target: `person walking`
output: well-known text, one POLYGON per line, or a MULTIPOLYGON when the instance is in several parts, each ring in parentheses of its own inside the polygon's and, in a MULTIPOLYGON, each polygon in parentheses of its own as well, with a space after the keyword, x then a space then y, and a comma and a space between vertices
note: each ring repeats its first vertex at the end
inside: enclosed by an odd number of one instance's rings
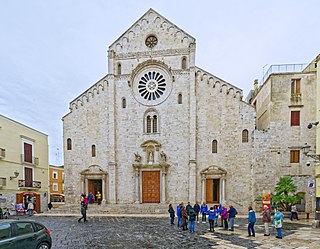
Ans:
POLYGON ((297 211, 297 207, 296 207, 295 203, 292 203, 290 211, 291 211, 290 216, 290 220, 292 221, 294 219, 299 220, 297 211))
POLYGON ((169 207, 168 212, 170 213, 170 217, 171 225, 174 225, 174 222, 175 212, 172 206, 172 204, 169 204, 169 207))
POLYGON ((228 230, 228 217, 229 217, 227 208, 223 206, 222 209, 221 216, 224 222, 224 230, 228 230))
POLYGON ((196 214, 196 220, 198 224, 199 222, 199 218, 200 206, 198 201, 197 200, 193 208, 196 214))
POLYGON ((284 217, 282 213, 282 209, 280 208, 278 208, 277 211, 274 216, 274 224, 277 231, 277 234, 276 238, 281 239, 282 239, 282 228, 284 220, 284 217))
POLYGON ((191 207, 189 210, 189 232, 194 233, 195 226, 196 214, 193 208, 191 207))
POLYGON ((51 200, 48 204, 48 209, 51 210, 53 206, 51 202, 51 200))
POLYGON ((202 223, 206 223, 206 217, 208 210, 208 205, 207 207, 206 202, 203 202, 203 203, 200 208, 200 212, 202 215, 202 223))
POLYGON ((28 209, 28 215, 31 216, 33 215, 34 205, 32 201, 31 200, 28 204, 27 211, 28 209))
POLYGON ((228 210, 230 222, 230 229, 228 230, 233 231, 234 231, 234 226, 235 218, 237 214, 237 210, 231 205, 229 205, 229 210, 228 210))
POLYGON ((86 215, 87 207, 85 206, 87 206, 85 202, 81 202, 81 213, 82 217, 78 219, 78 222, 80 222, 83 218, 85 223, 86 221, 87 223, 86 215))
POLYGON ((269 224, 271 221, 271 215, 267 205, 264 205, 264 209, 262 215, 262 220, 264 224, 265 232, 264 236, 270 236, 269 225, 269 224))
POLYGON ((212 206, 208 212, 207 211, 209 224, 210 229, 208 229, 212 232, 214 232, 214 223, 217 216, 217 213, 216 208, 215 210, 212 206))
POLYGON ((248 208, 249 213, 248 214, 248 237, 255 237, 255 234, 254 225, 256 221, 256 216, 254 211, 250 205, 248 208))
POLYGON ((101 195, 99 191, 98 191, 96 195, 97 201, 98 201, 98 205, 102 204, 101 203, 101 195))
POLYGON ((188 223, 187 219, 188 221, 188 216, 187 214, 186 207, 182 206, 181 217, 182 215, 182 226, 183 230, 188 230, 187 227, 188 223))

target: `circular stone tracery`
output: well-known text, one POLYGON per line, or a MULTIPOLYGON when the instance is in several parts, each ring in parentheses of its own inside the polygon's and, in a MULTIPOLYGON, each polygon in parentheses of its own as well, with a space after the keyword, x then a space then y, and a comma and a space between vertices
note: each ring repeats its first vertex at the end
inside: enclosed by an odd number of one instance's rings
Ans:
POLYGON ((152 35, 151 35, 147 37, 145 41, 146 46, 150 48, 152 48, 157 45, 157 43, 158 41, 156 36, 152 35))
POLYGON ((146 100, 155 100, 161 97, 164 93, 166 89, 166 81, 164 77, 161 73, 153 71, 153 72, 149 71, 142 76, 141 77, 138 84, 138 87, 140 95, 146 100))

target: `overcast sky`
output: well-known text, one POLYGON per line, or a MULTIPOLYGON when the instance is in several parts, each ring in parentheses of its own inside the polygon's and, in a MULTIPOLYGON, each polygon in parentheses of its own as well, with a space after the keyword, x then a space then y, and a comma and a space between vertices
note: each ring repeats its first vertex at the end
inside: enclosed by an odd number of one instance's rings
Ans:
POLYGON ((229 82, 243 89, 245 97, 252 87, 254 78, 261 79, 263 73, 271 64, 308 63, 320 53, 320 20, 319 16, 320 0, 236 0, 230 1, 200 0, 196 1, 182 0, 177 1, 170 0, 50 0, 0 0, 0 114, 32 127, 49 135, 50 164, 63 164, 62 141, 62 118, 68 111, 68 103, 107 73, 107 48, 114 41, 151 7, 194 37, 197 43, 196 58, 196 65, 229 82))

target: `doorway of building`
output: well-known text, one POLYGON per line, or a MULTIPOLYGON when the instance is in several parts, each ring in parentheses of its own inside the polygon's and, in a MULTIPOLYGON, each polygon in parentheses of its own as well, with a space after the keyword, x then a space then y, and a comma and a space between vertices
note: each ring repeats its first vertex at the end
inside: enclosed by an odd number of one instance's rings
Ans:
POLYGON ((93 179, 89 179, 88 182, 88 193, 85 194, 93 193, 91 194, 93 194, 95 198, 94 202, 97 203, 98 201, 96 197, 98 191, 99 191, 101 195, 101 199, 103 199, 102 192, 102 182, 101 178, 100 180, 93 179))
POLYGON ((206 202, 209 203, 219 203, 220 201, 220 179, 206 179, 206 202))
POLYGON ((142 171, 142 202, 145 203, 160 203, 160 171, 142 171))

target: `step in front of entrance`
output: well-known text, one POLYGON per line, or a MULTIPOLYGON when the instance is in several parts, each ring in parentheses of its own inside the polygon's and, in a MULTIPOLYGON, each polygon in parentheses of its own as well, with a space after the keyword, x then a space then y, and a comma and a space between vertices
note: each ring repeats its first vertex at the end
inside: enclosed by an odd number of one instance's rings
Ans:
MULTIPOLYGON (((95 204, 89 204, 87 209, 88 214, 168 214, 168 204, 103 204, 99 205, 95 204)), ((57 214, 78 213, 81 207, 79 203, 79 205, 73 204, 70 205, 66 204, 65 206, 53 209, 47 213, 57 214)))

